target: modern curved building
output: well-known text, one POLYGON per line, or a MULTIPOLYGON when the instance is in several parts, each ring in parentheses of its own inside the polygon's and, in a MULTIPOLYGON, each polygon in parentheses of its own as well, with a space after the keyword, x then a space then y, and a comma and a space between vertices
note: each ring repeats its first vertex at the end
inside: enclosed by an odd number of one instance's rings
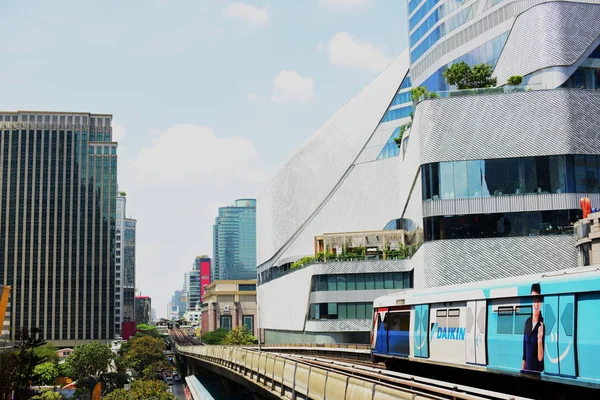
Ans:
POLYGON ((488 0, 460 1, 413 0, 408 3, 411 47, 319 129, 286 161, 257 200, 257 239, 260 322, 267 342, 367 342, 370 325, 370 303, 379 295, 405 287, 429 287, 563 269, 577 265, 571 224, 579 218, 579 198, 589 196, 593 205, 600 204, 600 89, 600 1, 572 2, 488 0), (315 238, 329 232, 382 232, 392 229, 423 237, 418 250, 405 259, 368 259, 357 261, 323 261, 290 271, 291 262, 315 254, 315 238), (451 64, 460 61, 492 64, 499 88, 493 90, 462 92, 448 86, 441 73, 451 64), (420 85, 442 97, 413 104, 409 89, 420 85), (525 77, 520 87, 503 86, 512 74, 525 77), (412 120, 412 126, 404 133, 400 148, 393 140, 400 135, 401 126, 412 120))

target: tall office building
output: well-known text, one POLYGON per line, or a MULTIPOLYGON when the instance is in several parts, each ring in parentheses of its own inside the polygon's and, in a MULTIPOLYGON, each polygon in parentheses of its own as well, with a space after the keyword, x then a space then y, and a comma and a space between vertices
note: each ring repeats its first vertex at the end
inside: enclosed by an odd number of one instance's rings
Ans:
POLYGON ((275 175, 258 199, 258 297, 261 308, 260 322, 267 342, 368 342, 373 298, 410 287, 423 288, 546 272, 577 266, 571 223, 580 216, 579 199, 588 196, 594 205, 600 204, 600 118, 600 89, 600 74, 600 0, 571 1, 516 0, 412 0, 408 2, 409 48, 305 142, 275 175), (446 84, 442 71, 457 61, 491 64, 499 87, 482 90, 458 91, 446 84), (387 258, 386 235, 417 238, 418 250, 399 259, 387 258), (321 258, 292 269, 291 264, 305 256, 314 256, 321 241, 330 260, 321 258), (335 259, 349 248, 375 251, 363 260, 335 259), (422 85, 440 97, 413 101, 409 89, 422 85), (510 76, 523 76, 522 86, 504 86, 510 76), (402 135, 400 146, 393 141, 402 135))
POLYGON ((106 114, 39 112, 0 112, 0 284, 12 286, 11 307, 12 327, 40 328, 42 338, 56 345, 73 345, 86 340, 114 338, 115 223, 116 211, 117 143, 112 141, 111 115, 106 114))
POLYGON ((135 219, 126 218, 126 194, 122 192, 117 196, 116 211, 116 236, 115 241, 116 245, 115 256, 115 336, 121 336, 121 329, 123 322, 133 322, 135 318, 134 300, 135 296, 135 255, 136 223, 135 219))
POLYGON ((256 279, 256 199, 237 199, 233 206, 219 208, 219 213, 215 220, 213 228, 213 249, 214 263, 211 280, 256 279))
POLYGON ((201 303, 201 275, 200 271, 201 267, 201 262, 202 258, 207 256, 199 256, 195 258, 192 266, 192 270, 185 274, 185 287, 187 298, 186 310, 194 310, 197 306, 199 307, 201 303))

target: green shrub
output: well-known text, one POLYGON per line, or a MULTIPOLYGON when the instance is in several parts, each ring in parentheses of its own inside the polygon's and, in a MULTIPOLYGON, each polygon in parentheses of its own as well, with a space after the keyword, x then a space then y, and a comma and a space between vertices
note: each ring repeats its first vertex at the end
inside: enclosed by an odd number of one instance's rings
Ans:
POLYGON ((507 81, 507 85, 516 86, 520 85, 521 84, 523 80, 523 76, 517 75, 513 76, 510 76, 507 81))

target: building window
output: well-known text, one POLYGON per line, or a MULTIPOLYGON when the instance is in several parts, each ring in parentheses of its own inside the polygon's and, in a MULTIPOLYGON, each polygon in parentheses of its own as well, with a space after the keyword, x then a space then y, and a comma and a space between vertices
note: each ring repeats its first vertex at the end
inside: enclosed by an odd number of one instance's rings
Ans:
POLYGON ((445 162, 428 164, 421 166, 422 186, 422 196, 423 200, 490 197, 532 194, 575 193, 600 193, 600 155, 555 155, 545 156, 445 162))
POLYGON ((413 284, 413 271, 408 271, 404 272, 370 273, 347 274, 313 275, 311 283, 311 289, 313 292, 320 291, 342 291, 365 290, 399 289, 412 288, 413 284))
POLYGON ((310 304, 308 319, 311 320, 336 319, 344 320, 347 319, 371 319, 372 317, 373 306, 372 302, 363 302, 359 303, 322 303, 310 304))
POLYGON ((250 315, 244 315, 243 318, 243 325, 249 330, 251 334, 254 334, 254 316, 250 315))
POLYGON ((424 233, 425 241, 452 239, 503 237, 554 235, 573 234, 572 223, 583 217, 581 210, 573 209, 570 210, 558 210, 504 213, 484 214, 475 214, 448 216, 437 216, 424 218, 424 233))
POLYGON ((238 286, 238 290, 241 291, 256 291, 256 284, 239 284, 238 286))
POLYGON ((228 315, 226 315, 220 317, 220 327, 229 331, 232 327, 232 317, 228 315))

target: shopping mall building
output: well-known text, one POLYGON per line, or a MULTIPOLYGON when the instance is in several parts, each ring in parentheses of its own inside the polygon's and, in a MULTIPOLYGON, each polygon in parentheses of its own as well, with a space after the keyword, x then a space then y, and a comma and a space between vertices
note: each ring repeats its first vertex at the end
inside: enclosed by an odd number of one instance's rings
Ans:
POLYGON ((259 323, 267 343, 297 342, 368 342, 373 298, 406 288, 421 288, 569 268, 577 264, 571 225, 579 216, 579 198, 590 197, 593 207, 600 204, 600 1, 486 0, 413 0, 408 2, 409 49, 316 131, 285 163, 259 195, 257 203, 257 234, 259 323), (457 61, 491 64, 498 88, 463 92, 447 85, 441 73, 457 61), (440 97, 412 102, 410 88, 423 86, 440 97), (506 86, 507 78, 516 75, 524 77, 521 86, 506 86), (409 121, 413 124, 403 132, 400 147, 394 141, 409 121), (297 260, 307 256, 317 257, 298 266, 297 260))

